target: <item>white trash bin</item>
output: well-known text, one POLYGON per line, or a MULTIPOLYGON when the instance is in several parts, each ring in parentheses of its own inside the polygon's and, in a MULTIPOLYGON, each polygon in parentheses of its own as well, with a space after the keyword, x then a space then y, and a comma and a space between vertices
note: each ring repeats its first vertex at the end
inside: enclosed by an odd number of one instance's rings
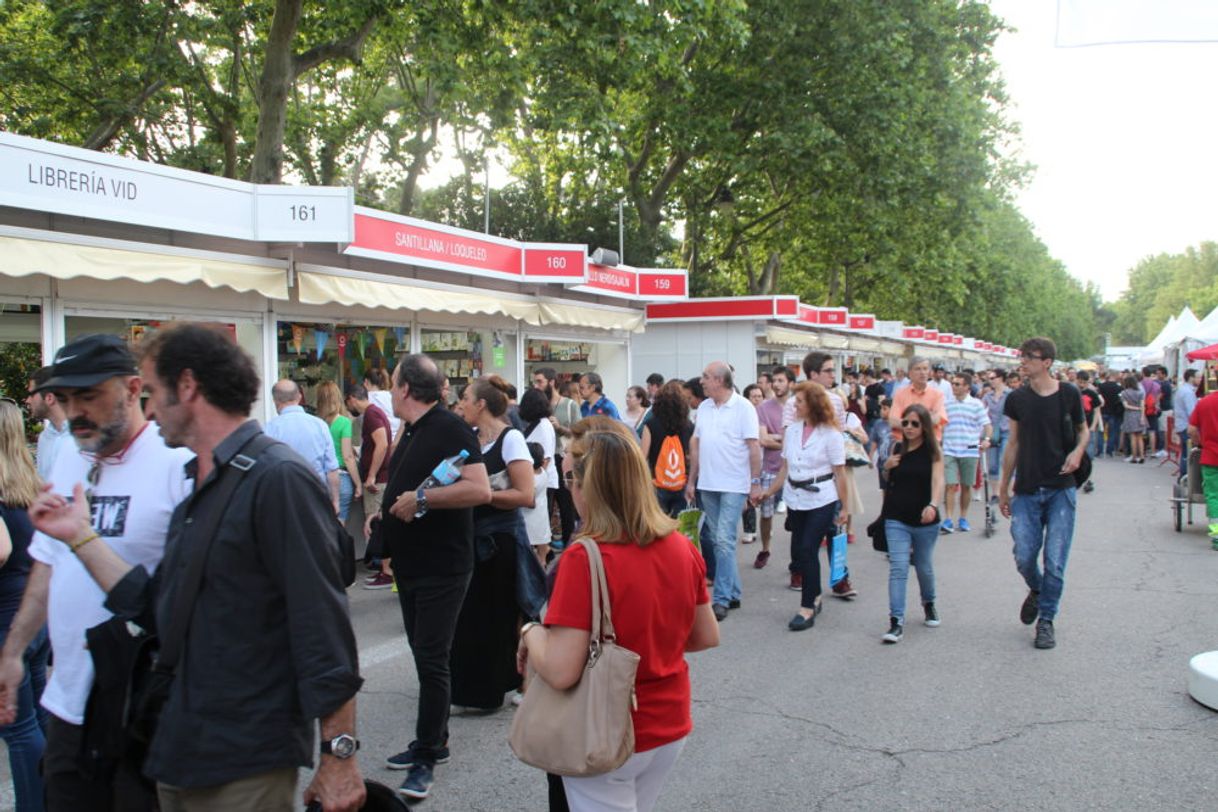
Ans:
POLYGON ((1218 651, 1210 651, 1196 655, 1191 658, 1189 665, 1189 693, 1199 703, 1214 710, 1218 710, 1218 651))

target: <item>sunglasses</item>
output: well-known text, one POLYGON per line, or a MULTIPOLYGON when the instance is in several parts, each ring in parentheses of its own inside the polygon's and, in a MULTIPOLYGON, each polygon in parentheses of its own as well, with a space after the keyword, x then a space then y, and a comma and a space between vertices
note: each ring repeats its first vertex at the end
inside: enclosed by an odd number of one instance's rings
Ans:
POLYGON ((901 427, 908 427, 919 428, 921 425, 920 421, 906 419, 901 421, 901 427))
POLYGON ((91 505, 93 497, 93 491, 100 481, 101 460, 99 459, 94 461, 86 476, 86 481, 88 486, 85 491, 85 497, 87 502, 91 505))
POLYGON ((563 479, 565 484, 569 487, 575 484, 579 481, 576 476, 574 471, 568 471, 563 474, 563 479))
POLYGON ((20 408, 20 404, 15 399, 8 397, 0 397, 0 402, 6 402, 11 404, 19 408, 20 408))

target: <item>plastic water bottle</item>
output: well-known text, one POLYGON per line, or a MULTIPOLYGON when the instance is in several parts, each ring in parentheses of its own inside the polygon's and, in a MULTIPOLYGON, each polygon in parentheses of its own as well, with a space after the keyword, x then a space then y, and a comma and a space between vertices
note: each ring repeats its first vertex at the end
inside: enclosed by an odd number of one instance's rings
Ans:
MULTIPOLYGON (((462 468, 469 456, 469 450, 462 450, 460 453, 439 462, 427 478, 418 488, 425 489, 450 485, 459 479, 462 468)), ((415 518, 420 518, 425 514, 421 511, 415 514, 415 518)))

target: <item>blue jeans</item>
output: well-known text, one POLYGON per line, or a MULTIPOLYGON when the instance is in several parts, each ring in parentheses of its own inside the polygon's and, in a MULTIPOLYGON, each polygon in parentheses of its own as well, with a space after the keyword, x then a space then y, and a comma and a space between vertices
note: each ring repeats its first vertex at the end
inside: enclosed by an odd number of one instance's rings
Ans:
POLYGON ((1115 455, 1119 448, 1120 444, 1122 418, 1111 415, 1104 415, 1103 419, 1107 435, 1105 453, 1110 457, 1115 455))
POLYGON ((992 435, 990 447, 987 452, 988 469, 987 472, 989 479, 994 480, 999 479, 1001 472, 1001 462, 1008 435, 1008 431, 995 428, 992 435))
POLYGON ((1071 546, 1075 519, 1077 491, 1074 487, 1059 489, 1042 487, 1032 494, 1015 494, 1011 502, 1011 532, 1014 542, 1013 552, 1018 570, 1030 589, 1039 593, 1039 614, 1042 619, 1053 620, 1057 614, 1064 583, 1064 574, 1071 546), (1040 565, 1042 548, 1044 563, 1043 574, 1040 565))
POLYGON ((922 603, 933 603, 936 599, 933 560, 933 551, 939 535, 939 525, 935 523, 923 526, 912 526, 896 520, 885 520, 885 531, 888 544, 888 554, 890 566, 889 585, 890 616, 903 623, 905 614, 908 572, 911 561, 916 570, 922 603))
POLYGON ((662 511, 673 518, 677 517, 679 513, 688 507, 683 490, 675 491, 670 491, 656 487, 655 490, 657 500, 662 511))
POLYGON ((338 517, 341 523, 345 523, 349 515, 350 507, 354 494, 354 486, 352 478, 348 472, 344 470, 338 471, 339 485, 339 508, 338 517))
MULTIPOLYGON (((47 660, 49 653, 49 643, 45 628, 39 632, 25 652, 25 674, 17 692, 17 715, 13 723, 0 728, 0 736, 7 744, 17 812, 42 812, 44 789, 39 765, 45 749, 45 736, 44 725, 45 713, 38 704, 42 689, 45 685, 47 660)), ((9 623, 5 623, 0 635, 0 647, 7 636, 9 623)))
POLYGON ((801 608, 815 609, 816 600, 821 594, 821 573, 819 553, 823 539, 832 533, 838 505, 836 501, 812 510, 789 510, 789 517, 793 525, 791 549, 794 571, 802 574, 801 608))
POLYGON ((1087 450, 1092 459, 1097 459, 1102 456, 1104 449, 1104 439, 1102 430, 1092 430, 1090 436, 1088 448, 1087 450))
POLYGON ((739 600, 741 596, 741 583, 736 559, 737 541, 737 527, 748 494, 711 491, 700 491, 706 516, 706 526, 712 530, 715 570, 712 603, 726 606, 732 600, 739 600))

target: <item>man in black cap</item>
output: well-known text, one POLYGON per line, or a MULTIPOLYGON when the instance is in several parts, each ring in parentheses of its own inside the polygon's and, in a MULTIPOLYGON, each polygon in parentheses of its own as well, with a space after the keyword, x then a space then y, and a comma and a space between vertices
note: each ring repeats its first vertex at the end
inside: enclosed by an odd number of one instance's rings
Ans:
POLYGON ((49 713, 43 769, 47 810, 153 809, 154 789, 131 765, 91 759, 82 747, 86 704, 93 682, 93 661, 85 645, 85 631, 111 618, 103 594, 76 556, 83 546, 100 538, 131 563, 154 569, 161 559, 172 511, 190 490, 184 467, 191 454, 167 447, 154 426, 148 424, 140 408, 141 382, 133 355, 122 340, 112 335, 88 335, 71 342, 57 353, 50 374, 37 391, 50 391, 63 406, 76 449, 57 454, 47 481, 54 492, 69 497, 78 483, 89 503, 90 529, 75 549, 38 532, 28 550, 34 562, 23 599, 0 655, 0 724, 11 723, 24 668, 21 654, 47 622, 56 664, 40 702, 49 713))

